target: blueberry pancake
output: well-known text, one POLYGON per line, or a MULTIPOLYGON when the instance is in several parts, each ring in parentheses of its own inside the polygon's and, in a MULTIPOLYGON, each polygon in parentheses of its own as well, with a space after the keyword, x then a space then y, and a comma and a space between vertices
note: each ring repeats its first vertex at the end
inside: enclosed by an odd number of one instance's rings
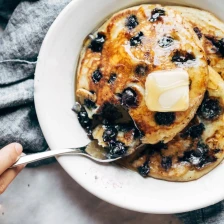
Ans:
MULTIPOLYGON (((192 28, 192 26, 181 17, 180 13, 168 7, 163 7, 160 5, 142 5, 121 11, 112 16, 108 21, 93 34, 86 39, 81 53, 79 65, 77 72, 77 78, 76 95, 82 108, 78 115, 81 124, 90 134, 93 138, 98 140, 99 144, 110 149, 116 155, 121 155, 129 147, 134 148, 141 143, 154 144, 162 141, 165 143, 173 139, 179 132, 185 128, 194 116, 203 99, 204 94, 206 90, 208 78, 208 70, 206 56, 200 41, 192 28), (166 94, 161 100, 165 106, 157 110, 157 105, 149 106, 150 97, 148 83, 154 82, 152 78, 157 71, 163 82, 169 82, 172 78, 181 77, 189 79, 185 84, 177 82, 179 90, 182 88, 182 84, 187 86, 188 95, 187 104, 174 112, 169 110, 167 104, 171 102, 166 99, 166 94), (130 120, 124 124, 124 119, 121 119, 122 113, 116 110, 120 104, 129 114, 134 121, 130 120), (121 125, 119 119, 123 122, 121 125), (93 120, 98 120, 98 123, 93 120)), ((178 99, 171 97, 176 107, 180 106, 178 99)), ((174 92, 173 96, 179 96, 174 92)))
POLYGON ((166 144, 161 142, 154 145, 145 145, 140 152, 124 159, 123 158, 122 165, 137 171, 144 177, 149 176, 160 179, 172 181, 188 181, 197 179, 204 175, 213 169, 223 160, 224 154, 224 116, 223 112, 224 106, 224 82, 216 71, 209 67, 209 81, 207 91, 202 103, 193 119, 186 128, 177 135, 173 140, 166 144))
POLYGON ((201 10, 192 8, 182 7, 175 6, 174 9, 179 11, 183 17, 185 19, 189 21, 193 26, 193 27, 199 38, 203 44, 206 53, 208 58, 208 62, 221 76, 224 80, 224 23, 220 21, 220 20, 210 13, 206 11, 201 10))

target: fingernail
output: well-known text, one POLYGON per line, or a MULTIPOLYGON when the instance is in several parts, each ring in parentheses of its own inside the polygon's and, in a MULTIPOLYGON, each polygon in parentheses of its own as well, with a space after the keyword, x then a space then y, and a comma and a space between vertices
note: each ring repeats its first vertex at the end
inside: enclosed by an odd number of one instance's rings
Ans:
POLYGON ((23 149, 21 145, 17 143, 15 143, 15 146, 14 146, 16 150, 19 155, 22 153, 23 149))

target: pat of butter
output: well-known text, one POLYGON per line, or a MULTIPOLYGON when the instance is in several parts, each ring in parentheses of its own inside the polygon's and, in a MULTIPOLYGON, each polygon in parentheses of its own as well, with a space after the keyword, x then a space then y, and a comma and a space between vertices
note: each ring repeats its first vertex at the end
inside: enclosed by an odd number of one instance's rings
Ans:
POLYGON ((189 77, 188 72, 182 69, 174 69, 176 70, 162 71, 158 71, 150 73, 147 77, 145 84, 145 102, 149 110, 153 111, 164 112, 186 111, 189 107, 189 77))

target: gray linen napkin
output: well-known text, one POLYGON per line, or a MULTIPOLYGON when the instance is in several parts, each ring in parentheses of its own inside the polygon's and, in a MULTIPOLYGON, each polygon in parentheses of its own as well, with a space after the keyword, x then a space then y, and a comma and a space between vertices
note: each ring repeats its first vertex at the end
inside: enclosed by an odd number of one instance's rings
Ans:
MULTIPOLYGON (((71 1, 69 0, 46 0, 32 1, 6 0, 0 0, 0 22, 5 28, 3 35, 0 38, 0 147, 13 141, 19 142, 24 145, 25 152, 37 152, 46 150, 47 146, 38 123, 33 102, 33 82, 35 67, 39 50, 44 37, 53 21, 64 7, 71 1)), ((224 201, 210 207, 187 213, 177 215, 184 224, 224 224, 224 201)), ((45 163, 49 163, 48 159, 45 163)))
MULTIPOLYGON (((48 147, 38 123, 33 102, 34 100, 34 75, 37 58, 43 39, 53 21, 64 7, 71 1, 69 0, 51 0, 29 1, 9 0, 0 0, 0 24, 2 24, 4 29, 3 33, 0 37, 0 148, 9 143, 15 141, 20 143, 23 145, 25 153, 30 153, 43 151, 47 150, 48 147)), ((49 159, 42 162, 45 164, 53 161, 53 159, 49 159)), ((33 163, 32 166, 38 165, 41 163, 33 163)))

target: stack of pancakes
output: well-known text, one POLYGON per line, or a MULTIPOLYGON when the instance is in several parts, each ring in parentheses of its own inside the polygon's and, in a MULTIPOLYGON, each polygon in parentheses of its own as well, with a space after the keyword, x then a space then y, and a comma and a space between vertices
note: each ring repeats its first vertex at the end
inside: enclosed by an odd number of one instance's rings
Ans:
POLYGON ((224 156, 224 133, 223 129, 224 123, 223 109, 224 103, 224 58, 224 24, 211 14, 201 10, 176 6, 142 5, 123 10, 114 15, 101 27, 95 33, 85 40, 80 59, 77 75, 76 95, 82 108, 78 115, 81 124, 94 139, 114 156, 130 155, 122 159, 121 164, 140 173, 144 177, 148 176, 171 181, 188 181, 197 179, 216 167, 222 160, 224 156), (189 75, 189 108, 185 111, 162 112, 150 111, 145 102, 145 84, 147 76, 156 71, 167 71, 179 68, 184 69, 189 75), (124 113, 115 111, 121 105, 132 119, 126 119, 124 113))

